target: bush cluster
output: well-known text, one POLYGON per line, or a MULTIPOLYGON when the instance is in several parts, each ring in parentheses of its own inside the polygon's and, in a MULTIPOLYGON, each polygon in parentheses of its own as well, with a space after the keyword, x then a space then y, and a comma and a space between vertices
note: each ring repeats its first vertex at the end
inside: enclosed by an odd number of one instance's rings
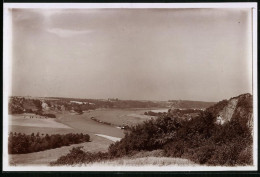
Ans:
POLYGON ((40 111, 36 111, 35 114, 38 115, 51 118, 56 118, 56 115, 55 114, 47 113, 43 113, 40 111))
POLYGON ((73 133, 63 135, 57 134, 50 135, 46 134, 46 135, 42 134, 41 136, 38 132, 35 136, 33 132, 31 135, 28 135, 14 132, 10 132, 8 140, 8 150, 9 154, 21 154, 35 152, 42 151, 44 150, 57 148, 63 146, 67 146, 72 144, 76 144, 84 142, 88 142, 90 140, 90 136, 87 134, 71 134, 73 133))
POLYGON ((91 117, 91 119, 99 123, 101 123, 107 125, 114 125, 111 123, 99 120, 94 117, 91 117))
POLYGON ((117 142, 113 144, 109 147, 109 152, 111 156, 116 157, 120 157, 128 154, 134 151, 148 150, 148 151, 162 148, 166 143, 172 140, 176 135, 176 130, 180 128, 182 123, 182 121, 180 120, 168 117, 159 117, 161 118, 154 119, 147 121, 146 121, 142 124, 137 125, 130 128, 130 133, 126 133, 124 138, 119 142, 117 142))
POLYGON ((77 164, 88 163, 95 162, 107 159, 109 158, 108 153, 104 153, 100 152, 95 153, 85 152, 86 151, 82 150, 83 146, 78 146, 80 147, 73 147, 67 155, 63 156, 62 156, 56 161, 49 163, 52 165, 72 165, 77 164))
POLYGON ((163 147, 165 151, 166 155, 174 157, 180 157, 189 159, 200 164, 217 165, 226 165, 230 166, 237 165, 245 165, 252 164, 252 149, 250 150, 251 145, 252 147, 252 138, 251 133, 248 129, 242 128, 241 124, 234 120, 228 123, 221 126, 221 125, 214 124, 215 120, 212 114, 208 114, 191 121, 176 132, 176 136, 172 142, 168 143, 163 147))
POLYGON ((156 113, 158 112, 149 111, 147 112, 145 112, 144 115, 155 116, 160 116, 168 114, 164 112, 160 112, 156 113))

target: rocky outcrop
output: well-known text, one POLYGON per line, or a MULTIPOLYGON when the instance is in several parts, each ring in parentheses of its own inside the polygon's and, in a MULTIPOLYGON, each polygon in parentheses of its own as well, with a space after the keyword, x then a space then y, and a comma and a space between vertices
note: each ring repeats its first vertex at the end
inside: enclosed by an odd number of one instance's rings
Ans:
POLYGON ((247 127, 251 129, 253 128, 253 96, 250 94, 244 94, 236 97, 234 97, 229 100, 220 102, 217 104, 209 108, 208 111, 212 113, 216 118, 216 123, 222 125, 228 122, 233 121, 238 122, 241 126, 242 127, 247 127))
POLYGON ((243 94, 245 95, 240 95, 238 98, 238 104, 237 104, 235 112, 233 113, 232 120, 235 121, 239 122, 243 127, 247 127, 251 129, 253 128, 253 96, 249 94, 243 94))
POLYGON ((220 124, 224 124, 226 122, 230 121, 233 115, 236 108, 238 102, 238 98, 232 98, 234 99, 230 99, 227 105, 227 106, 224 107, 223 110, 220 111, 216 121, 216 123, 220 124))

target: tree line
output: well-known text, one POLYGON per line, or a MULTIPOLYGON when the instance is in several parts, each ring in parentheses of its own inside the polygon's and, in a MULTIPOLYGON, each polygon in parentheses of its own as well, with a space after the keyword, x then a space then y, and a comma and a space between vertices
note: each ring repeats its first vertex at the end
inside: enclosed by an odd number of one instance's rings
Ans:
POLYGON ((40 135, 39 131, 36 135, 33 133, 29 135, 13 132, 9 132, 8 143, 8 150, 9 154, 22 154, 36 152, 45 150, 50 149, 58 148, 64 146, 68 146, 72 144, 77 144, 90 141, 90 136, 87 134, 78 133, 76 134, 71 133, 63 135, 59 134, 51 134, 53 135, 46 134, 42 134, 40 135))

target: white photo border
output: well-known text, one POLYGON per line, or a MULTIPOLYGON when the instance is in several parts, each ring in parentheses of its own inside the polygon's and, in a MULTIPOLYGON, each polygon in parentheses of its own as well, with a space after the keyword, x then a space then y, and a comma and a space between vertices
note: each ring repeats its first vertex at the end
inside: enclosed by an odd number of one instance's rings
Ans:
POLYGON ((248 3, 4 3, 4 21, 3 26, 4 32, 3 37, 4 41, 3 50, 4 57, 3 58, 3 127, 3 142, 2 167, 3 171, 257 171, 258 169, 258 108, 258 85, 257 70, 258 72, 257 63, 257 3, 253 2, 248 3), (218 166, 214 167, 204 166, 195 167, 191 166, 185 167, 173 167, 175 168, 164 166, 165 167, 145 166, 138 167, 122 166, 93 166, 89 165, 83 167, 81 166, 70 167, 66 166, 66 168, 62 167, 40 166, 10 166, 9 163, 7 146, 8 140, 8 99, 10 88, 12 88, 11 82, 12 59, 12 50, 11 46, 12 36, 12 22, 11 24, 12 15, 10 11, 11 8, 31 9, 29 8, 50 9, 62 9, 66 8, 73 9, 77 8, 80 9, 93 9, 97 8, 102 9, 108 8, 119 9, 125 9, 162 8, 168 9, 185 8, 228 8, 232 9, 241 8, 252 8, 252 37, 253 83, 253 109, 254 117, 253 152, 254 159, 253 162, 253 166, 246 167, 242 166, 236 167, 226 167, 218 166))

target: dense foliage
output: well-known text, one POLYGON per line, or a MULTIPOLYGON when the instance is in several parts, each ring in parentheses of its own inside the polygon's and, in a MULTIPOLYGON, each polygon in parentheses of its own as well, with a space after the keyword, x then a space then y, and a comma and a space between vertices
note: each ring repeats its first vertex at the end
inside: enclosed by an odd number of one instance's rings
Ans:
POLYGON ((111 156, 116 157, 121 157, 128 154, 133 151, 148 150, 153 150, 161 148, 167 143, 171 141, 176 136, 176 132, 181 126, 181 121, 176 119, 173 119, 169 117, 162 117, 160 118, 154 119, 147 121, 146 121, 142 124, 141 124, 131 127, 130 132, 131 133, 126 133, 125 137, 119 142, 117 142, 113 144, 109 147, 109 152, 111 156))
POLYGON ((8 140, 8 150, 10 154, 21 154, 35 152, 41 151, 49 149, 52 149, 73 144, 79 144, 77 143, 87 142, 90 140, 90 136, 87 134, 71 134, 73 133, 63 135, 57 134, 50 135, 46 134, 46 135, 42 134, 41 136, 38 132, 35 136, 33 132, 31 135, 28 135, 14 132, 10 132, 8 140))
POLYGON ((185 158, 200 164, 217 165, 226 165, 230 166, 235 165, 245 165, 252 164, 252 137, 249 129, 241 128, 241 126, 238 122, 234 120, 222 126, 214 123, 215 119, 212 114, 207 112, 200 115, 200 116, 189 121, 182 120, 165 116, 153 120, 147 121, 142 124, 132 127, 130 133, 127 133, 122 140, 111 145, 107 153, 92 154, 88 152, 85 152, 79 149, 75 149, 67 155, 60 158, 55 164, 60 164, 87 163, 103 159, 111 159, 125 156, 133 154, 136 152, 145 151, 149 151, 159 149, 164 149, 165 156, 185 158), (75 159, 71 157, 75 155, 75 159))
POLYGON ((176 136, 172 142, 168 143, 163 147, 165 151, 167 156, 186 158, 198 163, 202 164, 215 165, 246 165, 252 163, 252 138, 251 133, 248 128, 242 128, 242 125, 235 120, 223 125, 219 125, 215 124, 215 119, 210 113, 184 124, 185 125, 176 132, 176 136))
POLYGON ((222 126, 215 124, 215 117, 213 117, 211 113, 206 112, 195 118, 190 121, 185 121, 174 118, 167 117, 163 117, 145 123, 132 128, 131 133, 126 135, 121 141, 110 146, 109 151, 110 154, 115 157, 120 157, 128 154, 132 151, 151 150, 163 148, 167 156, 186 158, 201 164, 218 165, 244 165, 252 163, 252 138, 251 133, 248 128, 239 123, 236 119, 232 119, 232 121, 222 126))
MULTIPOLYGON (((238 98, 238 102, 231 120, 222 125, 216 124, 216 119, 219 112, 228 105, 228 101, 226 100, 220 102, 204 111, 199 111, 197 116, 189 120, 183 119, 168 112, 168 114, 163 114, 156 119, 152 119, 141 124, 131 127, 129 131, 126 133, 124 138, 110 146, 107 153, 93 153, 85 152, 79 148, 80 149, 74 149, 68 154, 58 159, 55 164, 61 164, 87 163, 103 159, 110 159, 132 155, 141 151, 151 151, 161 149, 164 151, 164 156, 184 158, 189 159, 199 164, 216 165, 230 166, 239 165, 253 165, 252 146, 253 143, 252 132, 248 123, 250 116, 252 113, 252 96, 248 95, 243 95, 238 98)), ((190 113, 195 113, 190 110, 190 113)))
POLYGON ((206 111, 211 113, 213 116, 217 116, 222 109, 226 106, 227 106, 228 102, 228 100, 223 100, 219 102, 213 106, 210 107, 206 109, 206 111))
POLYGON ((233 114, 232 119, 236 119, 242 126, 243 129, 249 127, 252 129, 253 123, 253 115, 252 117, 253 111, 253 100, 252 95, 248 94, 244 94, 243 96, 238 97, 238 103, 236 107, 235 113, 233 114))
POLYGON ((168 112, 168 116, 178 118, 189 120, 192 118, 194 118, 198 116, 203 113, 203 111, 199 109, 170 109, 168 112))

